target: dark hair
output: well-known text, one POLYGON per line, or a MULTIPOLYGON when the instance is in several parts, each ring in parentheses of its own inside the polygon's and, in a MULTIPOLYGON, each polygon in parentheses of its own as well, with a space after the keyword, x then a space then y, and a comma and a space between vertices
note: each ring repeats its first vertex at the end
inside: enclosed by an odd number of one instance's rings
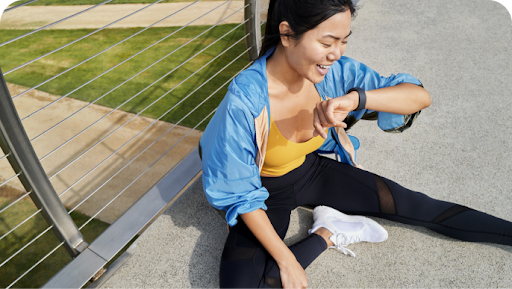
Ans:
POLYGON ((283 21, 288 21, 293 34, 289 36, 296 40, 300 40, 304 33, 314 28, 324 21, 338 13, 350 10, 352 17, 355 17, 355 9, 352 0, 270 0, 265 31, 265 35, 259 55, 260 57, 267 53, 270 49, 280 43, 280 39, 279 24, 283 21))

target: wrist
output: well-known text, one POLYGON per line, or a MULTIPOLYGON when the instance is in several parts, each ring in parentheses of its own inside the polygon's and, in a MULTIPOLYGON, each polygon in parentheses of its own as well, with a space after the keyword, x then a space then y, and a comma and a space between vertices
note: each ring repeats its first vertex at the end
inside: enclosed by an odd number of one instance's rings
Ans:
POLYGON ((356 110, 359 104, 359 95, 357 91, 352 91, 345 95, 351 102, 351 111, 352 111, 356 110))
POLYGON ((288 266, 289 266, 294 263, 299 262, 296 259, 294 254, 289 250, 288 251, 288 252, 277 258, 274 258, 279 268, 285 268, 288 266))

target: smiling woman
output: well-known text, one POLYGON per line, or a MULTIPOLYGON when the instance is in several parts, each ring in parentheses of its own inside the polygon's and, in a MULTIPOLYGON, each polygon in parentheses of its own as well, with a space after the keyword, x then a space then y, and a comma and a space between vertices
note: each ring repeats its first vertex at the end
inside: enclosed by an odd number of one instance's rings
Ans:
POLYGON ((430 105, 430 96, 417 79, 408 74, 399 74, 383 77, 362 63, 343 56, 351 30, 350 25, 355 11, 351 0, 278 0, 270 2, 265 37, 260 57, 253 65, 233 80, 226 95, 202 136, 203 186, 207 199, 213 207, 226 212, 226 220, 231 228, 225 244, 220 267, 220 287, 269 287, 306 288, 307 279, 304 269, 328 247, 334 247, 347 254, 356 255, 344 246, 359 242, 383 242, 388 236, 386 230, 374 221, 361 216, 349 216, 340 212, 369 215, 409 224, 423 226, 450 237, 468 241, 512 245, 512 223, 460 205, 434 199, 403 187, 390 180, 364 170, 356 163, 355 152, 359 147, 359 140, 346 134, 344 128, 360 119, 377 118, 379 127, 386 132, 401 132, 410 127, 420 111, 430 105), (291 210, 302 205, 315 206, 313 228, 309 230, 310 236, 289 247, 282 241, 288 228, 291 210), (319 156, 323 153, 335 153, 339 161, 319 156))

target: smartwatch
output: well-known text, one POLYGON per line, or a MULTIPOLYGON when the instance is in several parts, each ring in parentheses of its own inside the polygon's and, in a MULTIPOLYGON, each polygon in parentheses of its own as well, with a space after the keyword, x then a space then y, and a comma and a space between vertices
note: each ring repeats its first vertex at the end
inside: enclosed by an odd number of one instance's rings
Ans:
POLYGON ((346 94, 347 94, 353 91, 357 91, 359 95, 359 103, 357 107, 354 111, 359 111, 365 109, 366 101, 366 94, 364 90, 362 88, 358 87, 354 87, 346 92, 346 94))

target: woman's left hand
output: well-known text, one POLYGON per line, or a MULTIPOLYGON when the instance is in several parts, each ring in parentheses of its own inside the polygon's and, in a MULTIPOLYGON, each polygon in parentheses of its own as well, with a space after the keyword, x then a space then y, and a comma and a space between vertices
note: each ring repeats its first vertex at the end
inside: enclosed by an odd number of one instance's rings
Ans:
POLYGON ((359 95, 357 91, 353 91, 348 94, 343 96, 330 99, 320 102, 318 102, 314 110, 314 120, 313 125, 315 129, 314 136, 320 135, 324 140, 327 136, 325 129, 332 127, 340 127, 345 128, 348 126, 343 122, 347 116, 349 112, 357 108, 359 100, 359 95))

